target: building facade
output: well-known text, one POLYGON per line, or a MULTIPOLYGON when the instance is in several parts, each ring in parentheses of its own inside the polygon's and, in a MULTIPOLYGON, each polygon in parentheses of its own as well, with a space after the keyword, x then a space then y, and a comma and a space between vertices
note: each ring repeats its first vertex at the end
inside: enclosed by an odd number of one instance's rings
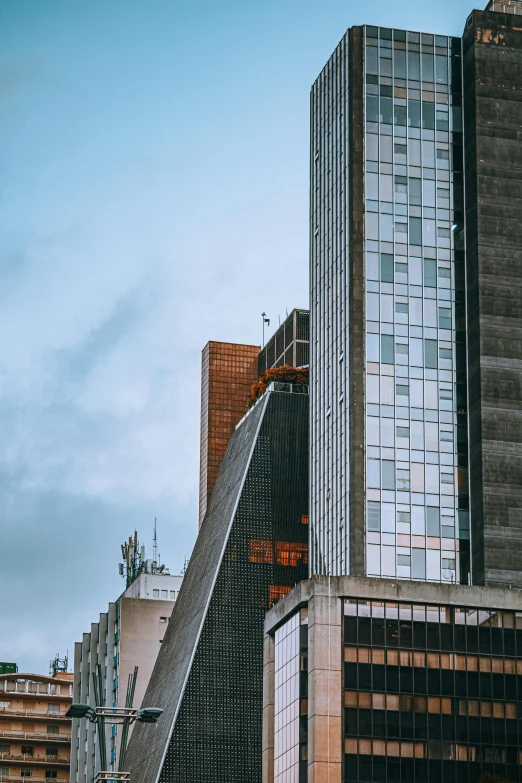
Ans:
POLYGON ((268 369, 285 365, 293 367, 300 367, 309 365, 309 323, 310 315, 308 310, 294 309, 262 349, 259 354, 258 367, 260 375, 268 369))
POLYGON ((63 672, 50 676, 18 673, 0 674, 0 781, 14 783, 28 779, 40 783, 56 780, 65 782, 69 780, 71 733, 71 720, 65 715, 72 702, 73 675, 63 672))
MULTIPOLYGON (((102 674, 102 685, 106 707, 124 707, 128 678, 138 666, 134 706, 140 706, 159 651, 183 580, 182 576, 159 573, 140 573, 116 602, 110 603, 107 612, 100 614, 99 621, 91 625, 91 631, 83 635, 82 641, 75 644, 74 655, 74 702, 95 706, 93 674, 100 663, 102 674)), ((97 727, 86 719, 72 721, 72 730, 70 783, 91 783, 100 767, 97 727)), ((119 741, 117 726, 106 726, 107 755, 111 771, 117 769, 119 741)))
POLYGON ((156 727, 137 724, 130 742, 127 758, 132 780, 159 783, 261 783, 262 644, 265 611, 308 574, 308 387, 279 384, 271 386, 242 420, 232 435, 205 519, 198 536, 173 616, 142 704, 165 709, 156 727))
POLYGON ((210 341, 205 347, 202 353, 201 431, 200 454, 199 517, 199 525, 203 521, 228 443, 236 425, 244 415, 251 386, 258 379, 258 362, 259 346, 236 344, 210 341))
POLYGON ((263 783, 299 783, 323 781, 330 783, 407 783, 421 781, 472 783, 488 779, 516 782, 522 780, 522 756, 519 739, 522 726, 520 691, 522 684, 522 592, 513 590, 351 577, 314 577, 302 583, 266 615, 264 668, 263 783))
POLYGON ((311 515, 312 573, 378 576, 448 582, 522 585, 522 560, 520 540, 519 501, 522 471, 518 424, 522 405, 520 319, 521 152, 515 129, 520 127, 522 104, 515 98, 522 53, 516 21, 520 3, 513 0, 470 15, 463 39, 365 25, 348 30, 311 90, 311 229, 311 515))

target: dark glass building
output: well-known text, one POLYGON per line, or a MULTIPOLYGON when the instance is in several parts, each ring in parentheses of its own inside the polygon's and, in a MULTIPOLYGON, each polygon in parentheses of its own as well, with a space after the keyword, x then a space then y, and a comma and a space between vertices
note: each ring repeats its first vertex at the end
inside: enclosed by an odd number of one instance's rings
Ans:
POLYGON ((258 361, 259 374, 263 373, 268 369, 285 365, 293 367, 301 367, 309 364, 309 310, 294 309, 262 349, 259 354, 258 361))
POLYGON ((521 592, 480 587, 448 586, 355 577, 314 577, 302 583, 266 615, 263 783, 302 783, 319 780, 334 783, 479 783, 486 773, 514 783, 522 780, 522 599, 521 592))
POLYGON ((371 26, 349 28, 311 89, 311 266, 311 564, 313 573, 365 575, 428 581, 522 586, 522 373, 522 167, 520 77, 522 66, 521 1, 490 2, 486 11, 471 12, 462 38, 371 26))
POLYGON ((254 783, 261 780, 261 763, 263 623, 266 611, 308 574, 308 387, 274 383, 238 425, 230 441, 142 706, 157 706, 166 710, 156 726, 136 724, 129 746, 128 761, 133 782, 160 783, 254 783))

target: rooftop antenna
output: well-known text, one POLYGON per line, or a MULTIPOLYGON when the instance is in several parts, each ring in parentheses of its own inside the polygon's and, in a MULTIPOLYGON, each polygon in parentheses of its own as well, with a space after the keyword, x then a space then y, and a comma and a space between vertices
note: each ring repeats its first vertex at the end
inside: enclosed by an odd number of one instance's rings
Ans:
POLYGON ((264 347, 265 343, 265 325, 266 323, 269 328, 270 324, 270 319, 266 317, 266 313, 264 312, 261 314, 262 318, 263 333, 262 340, 262 344, 264 347))
POLYGON ((153 561, 157 563, 158 555, 157 534, 157 518, 155 518, 154 521, 153 545, 153 561))

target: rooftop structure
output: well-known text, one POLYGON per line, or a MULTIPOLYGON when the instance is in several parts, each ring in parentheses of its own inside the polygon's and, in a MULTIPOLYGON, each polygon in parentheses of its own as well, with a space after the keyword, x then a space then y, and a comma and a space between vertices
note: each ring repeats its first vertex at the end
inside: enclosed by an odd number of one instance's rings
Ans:
POLYGON ((309 310, 294 309, 262 349, 259 354, 258 362, 259 374, 263 373, 268 369, 285 365, 296 367, 309 365, 309 310))

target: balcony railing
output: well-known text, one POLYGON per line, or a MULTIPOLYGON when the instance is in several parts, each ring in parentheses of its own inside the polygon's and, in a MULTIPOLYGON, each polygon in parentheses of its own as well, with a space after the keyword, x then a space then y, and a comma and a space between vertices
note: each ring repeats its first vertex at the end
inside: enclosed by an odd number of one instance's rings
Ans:
POLYGON ((7 693, 28 694, 52 696, 72 697, 72 683, 68 685, 56 683, 34 682, 27 680, 14 680, 0 680, 0 693, 7 693))
MULTIPOLYGON (((47 778, 43 776, 37 775, 38 776, 32 775, 28 778, 29 777, 22 777, 19 775, 7 775, 9 776, 0 775, 0 783, 49 783, 49 781, 54 779, 47 778)), ((62 779, 62 783, 66 780, 67 779, 62 779)))
POLYGON ((0 762, 22 762, 25 764, 50 765, 65 765, 69 766, 70 760, 68 757, 56 755, 50 755, 40 756, 31 754, 3 753, 0 753, 0 762))
POLYGON ((48 742, 70 742, 71 738, 71 734, 64 734, 30 731, 0 730, 0 738, 23 739, 40 740, 48 742))
POLYGON ((66 716, 65 711, 60 713, 17 708, 8 708, 2 707, 0 710, 0 720, 4 716, 9 716, 13 715, 16 716, 29 717, 36 720, 43 719, 48 721, 61 720, 70 723, 71 719, 66 716))

